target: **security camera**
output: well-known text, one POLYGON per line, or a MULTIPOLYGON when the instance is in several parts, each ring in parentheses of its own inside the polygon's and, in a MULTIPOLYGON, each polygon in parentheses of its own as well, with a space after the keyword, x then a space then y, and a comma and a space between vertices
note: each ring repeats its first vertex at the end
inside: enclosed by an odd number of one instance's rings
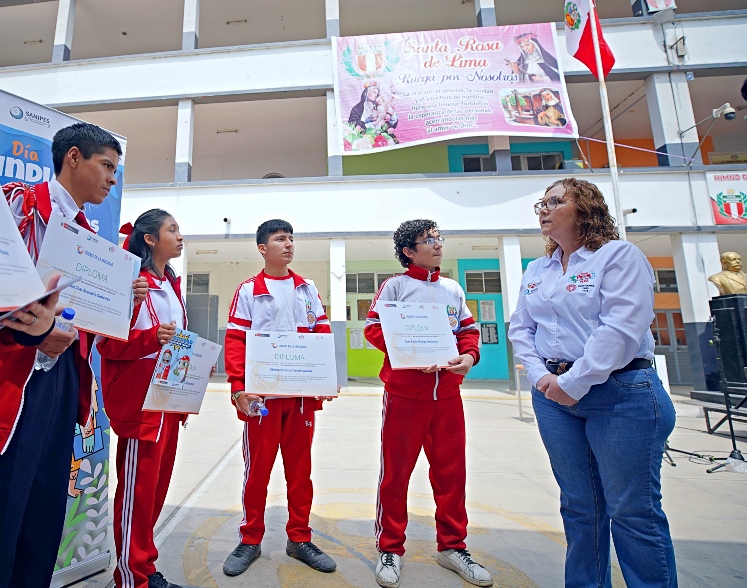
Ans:
POLYGON ((231 224, 232 221, 230 217, 224 217, 223 220, 223 222, 227 224, 231 224))
POLYGON ((718 118, 722 116, 727 120, 732 120, 736 118, 736 111, 729 103, 725 103, 721 107, 712 110, 712 114, 713 118, 718 118))
POLYGON ((625 215, 637 213, 637 208, 626 208, 628 209, 623 209, 623 214, 625 215))

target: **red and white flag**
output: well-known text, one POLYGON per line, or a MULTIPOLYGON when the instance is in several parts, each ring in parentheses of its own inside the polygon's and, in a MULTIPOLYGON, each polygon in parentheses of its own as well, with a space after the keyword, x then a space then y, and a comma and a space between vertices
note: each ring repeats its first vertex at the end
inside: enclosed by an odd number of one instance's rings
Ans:
MULTIPOLYGON (((588 67, 594 76, 598 78, 591 25, 589 0, 564 0, 564 17, 566 33, 566 43, 568 52, 574 57, 588 67)), ((616 61, 613 54, 604 40, 600 23, 595 10, 594 15, 596 22, 603 72, 603 77, 607 76, 616 61)))

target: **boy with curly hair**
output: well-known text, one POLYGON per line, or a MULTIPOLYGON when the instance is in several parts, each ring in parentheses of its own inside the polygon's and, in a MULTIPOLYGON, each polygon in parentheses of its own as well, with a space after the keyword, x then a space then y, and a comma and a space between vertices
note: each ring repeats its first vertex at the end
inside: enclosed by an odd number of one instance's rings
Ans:
POLYGON ((366 318, 365 337, 386 355, 380 375, 384 386, 382 430, 381 468, 378 490, 375 530, 379 555, 376 571, 377 584, 385 588, 398 588, 400 580, 401 559, 404 554, 405 531, 407 524, 407 490, 420 450, 424 449, 430 465, 429 475, 436 503, 437 561, 441 566, 454 571, 469 583, 479 586, 492 586, 493 582, 487 570, 473 560, 466 549, 467 517, 465 502, 466 467, 465 451, 466 445, 464 413, 459 388, 464 377, 479 360, 478 342, 479 332, 465 301, 464 291, 455 280, 439 277, 444 241, 434 220, 417 219, 402 223, 393 235, 395 255, 407 272, 384 281, 366 318), (435 364, 425 369, 392 370, 376 305, 380 301, 432 302, 445 304, 453 330, 459 355, 449 362, 449 367, 440 370, 435 364))

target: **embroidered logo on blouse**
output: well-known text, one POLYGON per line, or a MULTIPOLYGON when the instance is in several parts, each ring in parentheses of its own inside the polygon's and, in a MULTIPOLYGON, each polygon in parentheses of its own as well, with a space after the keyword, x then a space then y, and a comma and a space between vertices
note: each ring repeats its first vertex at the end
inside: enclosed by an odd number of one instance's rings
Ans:
POLYGON ((539 282, 534 282, 527 285, 527 287, 524 292, 524 296, 528 296, 534 294, 538 291, 538 289, 542 282, 538 281, 539 282))
POLYGON ((575 275, 570 276, 568 280, 572 283, 577 284, 581 284, 588 283, 595 278, 595 272, 582 272, 575 275))
POLYGON ((586 293, 590 292, 596 286, 593 282, 595 278, 595 272, 580 272, 579 274, 571 275, 568 279, 569 283, 566 288, 568 292, 580 291, 586 293))

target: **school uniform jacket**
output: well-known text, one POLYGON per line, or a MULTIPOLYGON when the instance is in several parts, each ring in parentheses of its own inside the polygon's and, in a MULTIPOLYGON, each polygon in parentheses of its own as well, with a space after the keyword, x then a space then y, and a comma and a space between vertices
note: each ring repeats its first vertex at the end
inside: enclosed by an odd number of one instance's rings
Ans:
MULTIPOLYGON (((0 454, 3 454, 8 447, 23 408, 25 388, 33 373, 36 347, 27 344, 22 346, 7 328, 0 331, 0 454)), ((31 186, 19 183, 12 183, 2 187, 14 217, 34 262, 35 263, 52 210, 52 204, 48 182, 31 186)), ((90 365, 90 357, 94 336, 88 333, 79 332, 79 340, 74 343, 76 369, 79 376, 79 397, 77 421, 83 428, 88 420, 91 406, 93 374, 90 365)))
POLYGON ((470 354, 474 359, 474 365, 478 364, 480 358, 478 349, 479 333, 477 326, 466 304, 464 292, 459 284, 453 280, 440 277, 440 267, 431 272, 410 263, 406 272, 388 279, 382 284, 373 302, 367 317, 364 333, 367 340, 377 348, 385 353, 384 363, 379 375, 388 393, 413 399, 443 399, 459 395, 460 391, 459 387, 465 377, 445 370, 440 370, 434 373, 425 373, 419 369, 392 370, 385 343, 377 306, 378 300, 446 304, 450 322, 456 339, 456 344, 459 354, 470 354))
MULTIPOLYGON (((240 285, 235 294, 229 312, 229 320, 226 333, 224 354, 226 371, 232 392, 245 391, 245 365, 246 339, 248 331, 274 331, 275 300, 267 288, 264 270, 240 285)), ((289 271, 295 287, 295 313, 297 332, 331 333, 331 329, 318 292, 313 282, 289 271)), ((239 419, 249 422, 250 417, 237 409, 239 419)), ((321 401, 315 402, 310 399, 315 410, 321 409, 321 401)))
MULTIPOLYGON (((107 414, 115 433, 122 437, 154 442, 159 440, 164 416, 163 412, 142 411, 142 407, 151 381, 162 346, 158 343, 157 332, 160 324, 172 322, 168 295, 159 286, 154 276, 143 269, 139 275, 148 280, 148 293, 144 301, 135 308, 131 322, 129 338, 126 342, 113 339, 98 339, 97 348, 101 354, 102 392, 107 414)), ((181 329, 187 327, 186 308, 180 287, 181 277, 174 280, 167 276, 181 303, 184 319, 181 329)), ((185 420, 187 415, 181 415, 181 420, 185 420)))

